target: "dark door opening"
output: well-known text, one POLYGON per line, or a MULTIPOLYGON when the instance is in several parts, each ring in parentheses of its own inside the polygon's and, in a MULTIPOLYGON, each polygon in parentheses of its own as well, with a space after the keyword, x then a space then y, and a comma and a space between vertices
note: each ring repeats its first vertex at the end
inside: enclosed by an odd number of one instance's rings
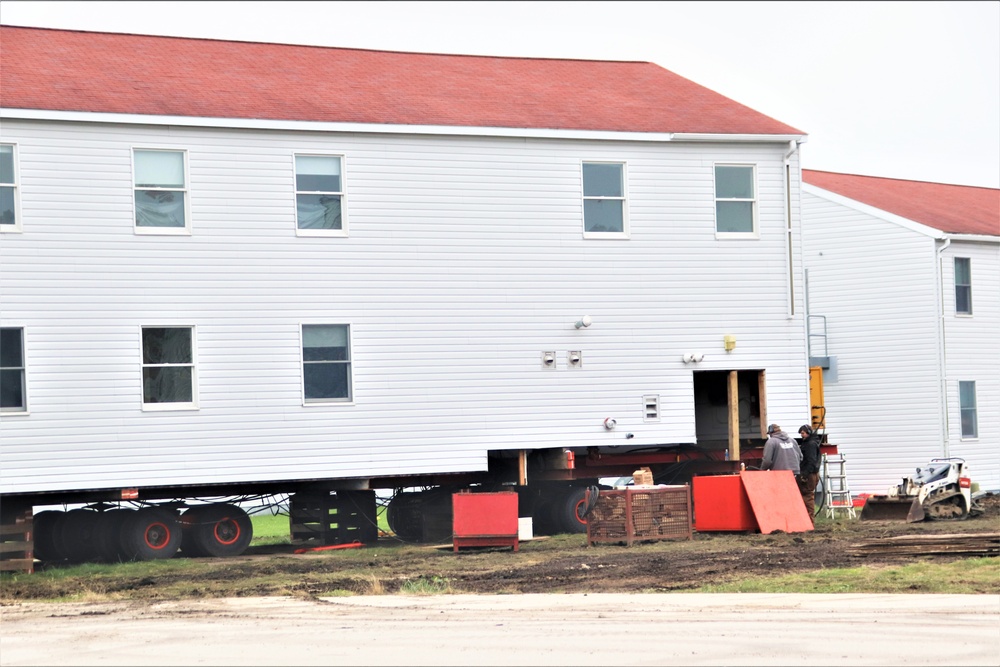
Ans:
POLYGON ((696 430, 698 445, 707 449, 730 449, 734 446, 760 446, 767 419, 766 403, 765 374, 764 370, 741 370, 737 371, 697 371, 693 372, 696 430), (735 396, 731 396, 731 390, 735 390, 735 396))

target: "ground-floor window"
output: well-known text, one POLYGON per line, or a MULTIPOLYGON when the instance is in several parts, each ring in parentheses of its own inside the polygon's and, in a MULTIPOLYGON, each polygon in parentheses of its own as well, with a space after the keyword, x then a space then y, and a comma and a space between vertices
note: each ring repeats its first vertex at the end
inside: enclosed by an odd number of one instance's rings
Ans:
POLYGON ((27 410, 26 372, 25 361, 23 328, 1 328, 0 333, 0 411, 7 412, 23 412, 27 410))
POLYGON ((976 395, 976 383, 973 381, 959 381, 959 397, 961 420, 961 434, 962 438, 978 438, 976 395))
POLYGON ((194 352, 194 329, 190 327, 168 327, 148 326, 142 328, 142 376, 143 408, 148 409, 163 409, 196 407, 196 372, 194 352))
POLYGON ((350 402, 352 398, 350 340, 349 326, 344 324, 302 325, 302 347, 304 400, 307 404, 341 402, 350 402))

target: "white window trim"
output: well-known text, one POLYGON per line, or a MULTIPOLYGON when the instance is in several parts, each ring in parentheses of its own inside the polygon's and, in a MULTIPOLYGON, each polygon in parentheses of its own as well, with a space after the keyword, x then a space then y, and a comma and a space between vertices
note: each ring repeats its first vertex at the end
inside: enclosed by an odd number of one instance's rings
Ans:
POLYGON ((19 149, 17 143, 4 141, 0 144, 12 146, 13 175, 13 184, 2 184, 7 187, 13 187, 14 208, 15 222, 13 225, 0 225, 0 233, 22 233, 22 219, 20 199, 19 149))
POLYGON ((953 258, 952 267, 954 309, 954 316, 960 318, 972 318, 974 311, 972 299, 972 259, 969 257, 959 257, 957 256, 953 258), (955 270, 959 259, 963 259, 968 262, 969 272, 969 281, 968 285, 969 293, 969 311, 958 311, 958 284, 955 270))
POLYGON ((591 160, 581 160, 579 169, 581 202, 581 223, 584 239, 626 240, 630 239, 628 183, 628 175, 627 163, 622 160, 591 160), (621 166, 622 192, 622 197, 586 196, 584 192, 583 167, 587 164, 602 164, 617 165, 621 166), (622 210, 622 232, 589 232, 586 228, 585 212, 583 203, 588 200, 619 200, 623 201, 622 210))
POLYGON ((132 221, 134 233, 142 235, 153 235, 190 236, 192 232, 192 223, 190 205, 190 187, 189 158, 187 149, 167 146, 132 145, 130 151, 130 156, 132 176, 132 221), (183 161, 184 188, 167 188, 143 187, 142 190, 184 192, 184 205, 185 227, 181 228, 159 227, 142 227, 137 224, 136 195, 137 188, 136 183, 135 151, 155 151, 181 153, 183 161))
POLYGON ((27 351, 28 346, 27 339, 27 327, 16 324, 10 324, 1 327, 7 329, 20 329, 21 335, 22 358, 24 378, 24 410, 0 410, 0 415, 4 418, 25 416, 30 414, 30 406, 29 375, 27 351))
POLYGON ((142 324, 139 329, 139 374, 140 404, 143 412, 185 411, 199 410, 199 384, 197 338, 197 330, 194 325, 184 324, 161 324, 142 324), (147 328, 186 328, 191 330, 192 358, 191 366, 192 370, 192 401, 184 403, 155 403, 147 404, 144 400, 144 389, 143 370, 146 366, 143 360, 143 330, 147 328))
POLYGON ((354 406, 356 402, 356 390, 354 378, 354 366, 355 360, 353 340, 354 325, 351 321, 334 321, 324 320, 322 321, 301 321, 298 326, 299 340, 300 397, 302 406, 308 408, 339 406, 354 406), (348 343, 348 380, 350 399, 307 400, 305 393, 305 374, 304 341, 303 332, 305 326, 346 326, 348 343))
POLYGON ((965 442, 978 441, 980 438, 979 434, 978 389, 978 383, 974 380, 958 381, 957 387, 958 395, 958 399, 957 403, 958 407, 959 417, 958 423, 960 440, 965 442), (976 435, 972 436, 966 436, 962 429, 962 414, 963 408, 961 398, 961 384, 964 382, 969 382, 973 384, 974 400, 974 405, 971 407, 975 414, 976 420, 976 435))
POLYGON ((757 175, 757 165, 753 163, 718 162, 713 164, 712 171, 713 201, 713 217, 715 238, 720 240, 747 239, 760 239, 758 213, 759 187, 757 175), (743 167, 752 169, 752 180, 754 197, 750 199, 742 198, 725 198, 721 199, 716 196, 716 175, 718 167, 743 167), (752 232, 720 232, 718 228, 718 201, 729 202, 751 202, 752 226, 752 232))
POLYGON ((307 237, 338 237, 343 238, 349 236, 346 186, 347 162, 345 154, 313 151, 297 151, 292 154, 293 212, 293 218, 296 232, 296 236, 307 237), (327 192, 301 191, 297 190, 297 176, 295 158, 300 156, 305 157, 335 157, 340 159, 341 175, 341 192, 327 192), (339 195, 341 199, 341 229, 337 230, 309 229, 300 229, 298 223, 297 196, 300 194, 330 194, 339 195))

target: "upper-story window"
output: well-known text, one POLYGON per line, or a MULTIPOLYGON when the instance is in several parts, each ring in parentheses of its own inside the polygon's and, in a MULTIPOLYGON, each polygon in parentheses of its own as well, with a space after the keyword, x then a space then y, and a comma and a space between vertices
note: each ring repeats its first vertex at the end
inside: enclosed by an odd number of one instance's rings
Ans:
POLYGON ((18 213, 18 190, 15 148, 13 144, 0 144, 0 232, 15 232, 21 230, 20 217, 18 213))
POLYGON ((954 261, 955 283, 955 309, 957 314, 972 314, 971 287, 971 260, 968 258, 960 258, 956 257, 954 261))
POLYGON ((962 438, 973 439, 978 437, 976 386, 976 381, 959 381, 959 396, 961 423, 961 434, 962 438))
POLYGON ((583 190, 584 238, 628 238, 628 214, 625 190, 625 167, 624 163, 602 162, 584 162, 582 166, 583 190))
POLYGON ((153 410, 195 408, 197 400, 196 385, 197 380, 194 353, 194 329, 190 327, 171 327, 150 326, 142 328, 142 376, 143 410, 153 410))
POLYGON ((139 233, 168 234, 185 234, 189 232, 185 151, 178 150, 134 149, 135 230, 139 233))
POLYGON ((343 160, 341 156, 323 155, 300 155, 295 155, 295 179, 297 234, 305 236, 347 236, 347 228, 344 213, 343 160))
POLYGON ((751 165, 720 165, 715 165, 716 232, 718 237, 737 238, 757 238, 756 207, 755 167, 751 165))
POLYGON ((302 325, 302 346, 304 402, 308 404, 338 402, 350 402, 352 397, 350 339, 349 324, 328 324, 324 325, 302 325))
POLYGON ((23 332, 23 328, 0 328, 0 412, 25 412, 27 408, 27 398, 26 375, 23 332))

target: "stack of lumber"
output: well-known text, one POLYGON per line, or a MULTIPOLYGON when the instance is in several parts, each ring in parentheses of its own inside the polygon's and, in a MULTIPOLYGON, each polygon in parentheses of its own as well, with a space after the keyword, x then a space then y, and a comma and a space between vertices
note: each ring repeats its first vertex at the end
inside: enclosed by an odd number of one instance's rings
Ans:
POLYGON ((848 548, 847 553, 856 556, 885 555, 927 555, 950 554, 977 556, 1000 556, 1000 533, 968 533, 966 534, 910 535, 880 539, 852 545, 848 548))

